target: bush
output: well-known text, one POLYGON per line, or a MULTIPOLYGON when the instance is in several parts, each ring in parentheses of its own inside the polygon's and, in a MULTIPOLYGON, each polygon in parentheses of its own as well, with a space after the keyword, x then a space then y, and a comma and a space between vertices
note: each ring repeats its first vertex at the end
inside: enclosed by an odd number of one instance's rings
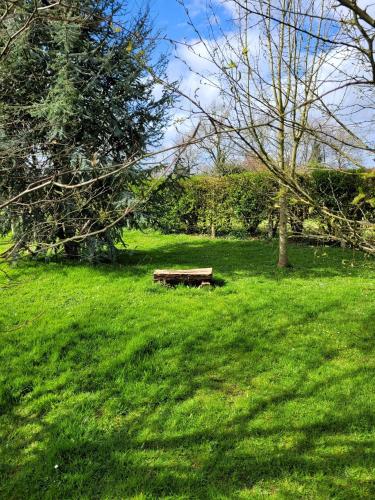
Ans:
POLYGON ((148 206, 144 215, 151 224, 168 233, 193 233, 195 232, 214 235, 225 235, 237 233, 255 234, 259 224, 268 214, 276 189, 276 184, 271 175, 264 173, 244 173, 218 177, 204 176, 195 176, 188 179, 173 182, 167 181, 154 195, 148 206))
MULTIPOLYGON (((245 234, 250 235, 258 234, 260 222, 267 220, 272 222, 272 234, 275 234, 275 201, 277 200, 278 184, 274 177, 267 172, 253 173, 248 172, 218 177, 196 176, 182 180, 169 180, 163 183, 153 196, 144 215, 149 224, 157 227, 167 233, 201 233, 215 235, 245 234)), ((365 217, 370 221, 375 221, 375 175, 356 171, 339 171, 319 169, 300 176, 300 181, 305 188, 315 199, 320 206, 325 206, 332 212, 344 214, 352 219, 361 220, 365 217)), ((317 217, 318 215, 309 212, 309 207, 291 196, 290 201, 290 223, 293 233, 303 233, 304 223, 309 216, 317 217)), ((329 221, 321 219, 320 223, 330 231, 329 221)))
MULTIPOLYGON (((332 212, 357 221, 367 220, 371 222, 375 222, 375 177, 373 173, 369 173, 353 170, 338 171, 323 169, 318 169, 313 172, 309 178, 309 188, 312 195, 319 205, 328 209, 332 212)), ((328 217, 321 221, 329 234, 336 234, 336 222, 328 217)), ((339 234, 344 228, 338 226, 339 234)))
MULTIPOLYGON (((189 180, 179 180, 169 179, 163 183, 158 189, 154 191, 151 198, 144 208, 142 214, 142 219, 146 220, 147 224, 158 228, 166 233, 194 233, 198 231, 198 218, 197 207, 198 203, 196 191, 191 188, 189 180)), ((141 199, 145 198, 145 194, 141 194, 141 199)))
POLYGON ((229 200, 234 209, 236 215, 246 232, 251 235, 256 234, 259 224, 268 217, 273 208, 278 187, 274 178, 269 173, 246 173, 231 176, 228 197, 229 200))

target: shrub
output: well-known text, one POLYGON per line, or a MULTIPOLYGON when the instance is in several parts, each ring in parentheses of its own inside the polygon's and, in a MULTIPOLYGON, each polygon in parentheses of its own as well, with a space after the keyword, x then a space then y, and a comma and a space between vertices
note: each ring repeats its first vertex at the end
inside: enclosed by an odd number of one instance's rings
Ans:
MULTIPOLYGON (((276 230, 275 217, 275 203, 277 199, 278 183, 272 175, 266 172, 257 173, 247 172, 218 177, 208 176, 195 176, 182 180, 168 180, 158 189, 146 207, 145 216, 148 223, 168 233, 201 233, 215 235, 243 234, 252 235, 256 234, 262 221, 271 221, 273 236, 276 230)), ((305 188, 315 199, 320 206, 325 206, 332 212, 344 214, 352 219, 361 220, 365 217, 370 221, 375 221, 375 175, 356 171, 337 171, 318 168, 310 173, 301 175, 299 180, 305 188)), ((311 213, 308 206, 291 195, 290 200, 290 223, 293 233, 303 233, 304 223, 309 216, 318 217, 318 214, 311 213)), ((320 223, 330 232, 334 229, 329 226, 329 220, 320 218, 320 223)))
POLYGON ((228 200, 233 207, 236 215, 244 228, 248 234, 252 235, 256 234, 259 225, 261 221, 267 218, 274 205, 274 201, 277 191, 277 184, 273 177, 267 173, 246 173, 231 176, 228 193, 228 200))

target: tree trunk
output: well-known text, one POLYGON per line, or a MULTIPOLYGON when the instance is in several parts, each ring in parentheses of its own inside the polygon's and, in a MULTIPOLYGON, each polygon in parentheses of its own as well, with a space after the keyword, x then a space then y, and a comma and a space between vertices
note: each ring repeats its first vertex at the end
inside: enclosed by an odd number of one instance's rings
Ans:
POLYGON ((288 192, 286 187, 282 186, 280 190, 279 209, 279 252, 278 267, 282 268, 289 267, 288 252, 288 232, 287 228, 288 218, 288 192))
POLYGON ((278 214, 274 212, 273 208, 269 213, 268 216, 267 237, 271 240, 276 237, 278 224, 278 214))
POLYGON ((65 255, 69 260, 78 260, 80 256, 79 253, 79 244, 76 242, 69 241, 71 242, 68 242, 64 243, 64 247, 65 255))
POLYGON ((211 238, 215 239, 216 237, 216 229, 214 223, 211 223, 211 238))
POLYGON ((293 210, 289 210, 290 219, 290 223, 291 229, 293 234, 301 235, 303 233, 304 227, 304 222, 306 218, 305 210, 304 206, 295 205, 292 209, 293 210))

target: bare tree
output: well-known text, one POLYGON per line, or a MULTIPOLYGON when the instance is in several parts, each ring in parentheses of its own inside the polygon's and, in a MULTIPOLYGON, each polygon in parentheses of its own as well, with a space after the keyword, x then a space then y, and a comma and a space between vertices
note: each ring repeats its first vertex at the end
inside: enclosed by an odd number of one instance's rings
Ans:
POLYGON ((242 151, 237 148, 232 136, 221 123, 226 121, 231 112, 223 105, 219 108, 216 104, 209 108, 209 117, 203 115, 200 122, 200 128, 198 136, 201 140, 195 147, 200 151, 200 162, 204 171, 213 175, 220 176, 238 172, 243 169, 242 165, 243 157, 242 151))
MULTIPOLYGON (((251 152, 281 180, 278 199, 279 211, 279 267, 289 266, 287 247, 288 201, 291 187, 296 185, 296 172, 302 140, 309 130, 309 117, 313 107, 315 94, 319 86, 319 71, 328 57, 320 39, 328 36, 329 27, 321 18, 317 21, 310 15, 316 12, 321 15, 312 1, 306 7, 306 14, 302 14, 302 0, 270 2, 256 2, 260 13, 255 22, 250 8, 251 2, 246 0, 238 5, 234 31, 227 33, 221 30, 219 35, 213 33, 208 40, 197 31, 200 44, 191 47, 195 52, 200 51, 215 64, 216 75, 210 79, 217 82, 224 100, 232 111, 226 119, 219 121, 229 130, 233 130, 236 144, 247 152, 251 152), (308 28, 301 32, 294 26, 308 28), (281 21, 275 24, 274 17, 281 21)), ((216 121, 208 109, 206 114, 216 121)))
MULTIPOLYGON (((355 123, 359 113, 348 100, 348 92, 355 87, 363 99, 357 107, 370 109, 373 96, 368 88, 371 81, 371 58, 369 54, 366 60, 367 66, 359 74, 357 58, 348 68, 347 49, 352 57, 367 54, 348 27, 348 16, 338 15, 331 1, 279 0, 275 1, 235 0, 230 31, 218 25, 211 25, 207 33, 195 27, 196 39, 188 47, 188 51, 207 62, 212 70, 208 73, 198 71, 201 80, 219 91, 222 101, 232 112, 226 117, 216 118, 197 98, 193 98, 197 110, 220 128, 231 134, 238 147, 243 149, 244 154, 252 154, 279 179, 280 187, 278 198, 279 212, 279 267, 285 267, 289 264, 287 248, 288 232, 288 201, 291 193, 303 203, 311 206, 324 216, 333 218, 342 230, 342 237, 351 243, 371 251, 371 244, 361 240, 358 221, 350 221, 340 213, 318 206, 309 192, 299 182, 296 172, 303 162, 306 142, 316 142, 359 166, 351 154, 352 150, 372 152, 371 138, 359 132, 368 130, 368 124, 355 123), (316 122, 324 122, 324 127, 318 126, 316 122)), ((212 19, 216 4, 210 2, 207 17, 212 19)), ((192 26, 193 22, 186 6, 186 13, 192 26)), ((364 33, 361 40, 368 41, 364 33)))
POLYGON ((183 143, 187 137, 191 136, 194 130, 197 130, 194 143, 185 151, 183 162, 185 169, 190 174, 199 173, 217 176, 227 175, 233 173, 245 170, 244 163, 244 158, 242 152, 236 145, 231 135, 226 128, 221 126, 221 122, 227 118, 229 114, 225 109, 218 109, 214 106, 209 107, 211 117, 201 116, 197 127, 190 121, 191 126, 189 132, 181 135, 183 143))

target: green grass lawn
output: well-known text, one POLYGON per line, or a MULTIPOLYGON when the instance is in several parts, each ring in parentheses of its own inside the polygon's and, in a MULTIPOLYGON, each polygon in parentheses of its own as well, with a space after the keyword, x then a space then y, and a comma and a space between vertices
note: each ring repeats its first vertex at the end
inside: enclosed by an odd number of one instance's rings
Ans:
POLYGON ((292 270, 276 270, 276 244, 262 241, 210 240, 204 237, 170 236, 132 232, 127 235, 130 250, 117 265, 22 264, 10 270, 13 280, 10 284, 1 276, 0 309, 0 497, 8 499, 127 498, 235 499, 248 498, 327 498, 357 499, 375 498, 375 263, 360 254, 345 250, 291 246, 292 270), (154 268, 212 266, 223 285, 214 289, 168 288, 151 283, 154 268))

